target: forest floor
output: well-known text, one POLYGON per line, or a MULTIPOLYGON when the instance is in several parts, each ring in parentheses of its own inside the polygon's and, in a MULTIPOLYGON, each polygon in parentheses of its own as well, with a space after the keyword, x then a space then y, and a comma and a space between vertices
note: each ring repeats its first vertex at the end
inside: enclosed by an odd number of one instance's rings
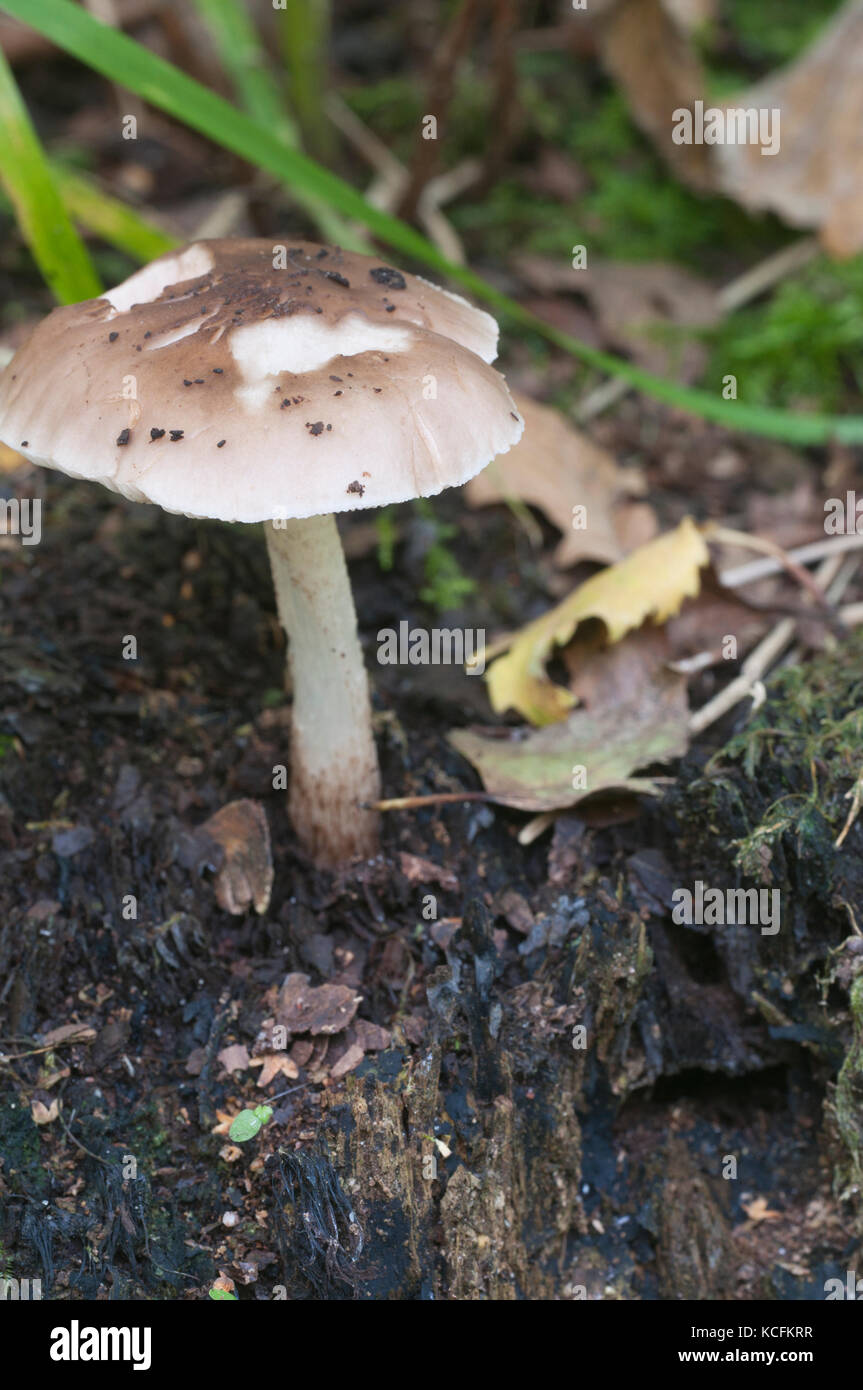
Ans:
MULTIPOLYGON (((861 1269, 860 1183, 863 1179, 863 864, 859 823, 836 849, 859 768, 863 642, 811 616, 756 714, 746 700, 695 738, 683 759, 646 770, 672 779, 660 797, 606 794, 562 813, 529 844, 522 813, 480 798, 384 812, 381 856, 343 879, 315 873, 297 849, 272 769, 289 761, 285 653, 260 529, 169 516, 11 459, 0 476, 3 495, 42 499, 44 532, 38 547, 0 536, 0 1276, 42 1279, 43 1296, 61 1299, 278 1298, 823 1299, 826 1281, 861 1269), (780 891, 783 929, 673 922, 673 892, 701 880, 726 889, 741 881, 780 891), (226 911, 228 898, 273 869, 267 909, 226 911), (262 1103, 274 1112, 255 1138, 235 1144, 227 1132, 238 1113, 262 1103), (267 1041, 280 1023, 290 1039, 280 1050, 267 1041), (245 802, 228 829, 214 815, 245 802)), ((599 346, 626 352, 596 300, 546 289, 538 257, 569 256, 574 202, 584 213, 600 257, 697 269, 718 286, 790 242, 786 228, 681 189, 630 123, 618 90, 595 71, 573 88, 570 54, 524 50, 523 122, 498 181, 451 209, 470 261, 539 313, 599 346)), ((551 559, 561 533, 539 513, 531 526, 505 505, 469 509, 459 491, 426 505, 351 516, 342 526, 371 681, 385 797, 481 792, 480 778, 447 739, 453 728, 515 724, 491 713, 485 683, 454 666, 388 666, 377 661, 378 632, 408 624, 511 632, 550 607, 590 566, 562 576, 551 559)), ((589 423, 590 438, 642 478, 661 531, 690 515, 766 535, 787 548, 824 536, 823 500, 860 480, 859 454, 837 447, 802 450, 734 434, 631 394, 589 423)), ((858 390, 841 323, 861 272, 821 259, 769 303, 682 334, 694 355, 688 379, 743 370, 766 401, 787 389, 792 408, 846 409, 858 390), (799 375, 801 335, 814 343, 809 371, 799 375)), ((135 153, 102 133, 110 96, 83 97, 81 70, 37 53, 23 84, 47 134, 69 137, 106 179, 139 195, 189 233, 241 179, 234 161, 158 117, 135 153)), ((407 63, 394 77, 383 26, 358 58, 345 39, 339 52, 353 109, 407 161, 421 96, 407 63)), ((512 386, 568 411, 599 382, 537 337, 507 335, 500 364, 512 386)), ((48 304, 2 210, 3 340, 13 344, 48 304)), ((247 182, 240 234, 270 236, 299 219, 271 188, 247 182)), ((748 30, 726 51, 752 75, 779 59, 766 31, 756 60, 748 30)), ((456 90, 453 125, 471 156, 478 87, 456 90)), ((692 707, 704 705, 729 677, 712 666, 689 683, 692 707)), ((670 371, 681 340, 676 325, 654 351, 653 368, 670 371)), ((108 282, 130 273, 131 263, 103 246, 98 261, 108 282)), ((800 612, 793 582, 771 598, 800 612)))

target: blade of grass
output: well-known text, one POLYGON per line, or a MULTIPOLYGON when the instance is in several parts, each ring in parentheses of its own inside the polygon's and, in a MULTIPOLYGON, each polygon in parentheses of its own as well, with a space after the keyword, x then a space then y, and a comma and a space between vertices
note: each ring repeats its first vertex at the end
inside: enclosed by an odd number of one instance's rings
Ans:
POLYGON ((516 326, 535 332, 587 364, 622 379, 656 399, 734 430, 747 431, 798 444, 823 444, 833 439, 847 443, 863 443, 863 416, 805 415, 732 401, 655 376, 627 362, 593 348, 551 326, 491 286, 470 269, 450 263, 433 244, 414 229, 369 204, 357 190, 298 151, 287 148, 275 136, 198 83, 122 34, 107 28, 69 0, 41 0, 34 15, 31 0, 0 0, 0 6, 109 79, 122 81, 123 85, 216 143, 284 180, 298 198, 319 197, 341 214, 358 220, 389 246, 462 284, 516 326))
POLYGON ((326 90, 326 59, 330 30, 330 0, 287 0, 278 13, 282 49, 288 74, 291 105, 307 143, 319 158, 331 156, 333 148, 332 131, 324 110, 324 98, 326 90))
POLYGON ((58 300, 68 303, 100 295, 102 287, 85 247, 66 211, 41 145, 4 54, 0 48, 0 177, 15 209, 18 223, 45 280, 58 300))
MULTIPOLYGON (((240 0, 193 0, 212 38, 222 64, 245 111, 259 125, 273 132, 280 141, 294 149, 300 149, 299 131, 284 106, 278 86, 269 68, 257 33, 240 0)), ((338 216, 326 200, 309 196, 303 204, 324 236, 352 250, 367 252, 372 249, 360 233, 338 216)))
POLYGON ((223 67, 230 78, 239 102, 249 115, 260 124, 271 129, 292 148, 299 145, 298 130, 284 107, 278 85, 269 67, 255 27, 239 0, 193 0, 194 5, 208 29, 223 67))
POLYGON ((55 160, 50 160, 51 168, 62 199, 69 213, 88 230, 112 246, 143 262, 147 262, 179 246, 181 239, 169 234, 124 203, 103 191, 95 181, 69 169, 55 160))

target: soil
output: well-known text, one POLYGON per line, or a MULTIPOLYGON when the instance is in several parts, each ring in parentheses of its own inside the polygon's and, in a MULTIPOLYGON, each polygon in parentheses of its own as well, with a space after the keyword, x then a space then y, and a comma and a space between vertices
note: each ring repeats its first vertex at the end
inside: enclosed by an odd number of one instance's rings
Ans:
MULTIPOLYGON (((857 976, 852 904, 860 902, 859 843, 841 860, 828 837, 804 847, 789 829, 773 863, 795 923, 777 942, 749 927, 681 929, 670 920, 670 889, 699 877, 731 885, 729 842, 758 821, 781 779, 807 776, 779 746, 751 780, 740 772, 733 747, 719 775, 705 763, 742 718, 733 716, 690 754, 663 800, 589 802, 528 847, 517 842, 525 816, 476 800, 385 815, 381 858, 339 881, 315 873, 297 852, 273 769, 288 759, 283 647, 259 528, 200 523, 128 504, 94 487, 32 472, 23 485, 44 497, 44 537, 38 548, 6 543, 0 597, 0 977, 2 981, 2 1234, 5 1265, 59 1299, 199 1299, 220 1275, 242 1299, 813 1298, 859 1259, 852 1105, 839 1123, 834 1089, 846 1052, 845 1099, 860 1093, 847 988, 857 976), (288 974, 361 995, 354 1029, 291 1036, 288 1067, 261 1090, 248 1064, 228 1073, 218 1055, 236 1043, 252 1058, 288 974), (259 802, 272 836, 273 892, 266 912, 227 913, 217 899, 219 856, 202 827, 228 801, 259 802), (226 1133, 235 1115, 263 1102, 275 1112, 256 1138, 239 1146, 226 1133)), ((425 521, 402 508, 395 569, 382 573, 361 516, 344 529, 373 686, 386 795, 477 791, 476 777, 445 741, 447 728, 490 717, 480 683, 454 669, 377 666, 377 629, 432 618, 418 599, 425 521)), ((495 628, 530 616, 533 551, 504 507, 462 517, 456 493, 441 508, 459 524, 456 555, 480 588, 468 602, 473 623, 495 628)), ((669 430, 695 459, 704 455, 702 431, 657 418, 655 461, 666 456, 669 430)), ((863 680, 863 648, 854 642, 826 661, 863 680)), ((781 690, 763 717, 781 724, 791 697, 781 690)), ((850 785, 844 766, 836 766, 838 799, 850 785)), ((825 684, 844 701, 835 670, 825 684)))

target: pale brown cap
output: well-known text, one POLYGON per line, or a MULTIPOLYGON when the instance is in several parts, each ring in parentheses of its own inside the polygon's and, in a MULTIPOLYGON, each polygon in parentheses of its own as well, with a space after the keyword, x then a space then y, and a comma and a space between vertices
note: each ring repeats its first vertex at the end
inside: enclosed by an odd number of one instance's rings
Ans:
POLYGON ((155 261, 100 298, 55 310, 40 324, 0 377, 0 439, 38 464, 101 483, 135 500, 152 502, 171 512, 245 522, 337 512, 404 501, 464 483, 518 440, 524 426, 501 375, 487 364, 497 355, 497 323, 465 300, 374 258, 302 242, 232 239, 197 242, 155 261))

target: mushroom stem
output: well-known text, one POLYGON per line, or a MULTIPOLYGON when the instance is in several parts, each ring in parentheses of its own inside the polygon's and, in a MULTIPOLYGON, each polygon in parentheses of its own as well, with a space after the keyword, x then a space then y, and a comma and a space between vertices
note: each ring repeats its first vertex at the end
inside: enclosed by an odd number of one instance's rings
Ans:
POLYGON ((357 618, 345 559, 334 516, 328 515, 264 524, 280 620, 288 638, 288 657, 293 689, 289 814, 300 844, 320 867, 337 868, 377 853, 379 817, 368 805, 380 797, 380 776, 372 729, 368 681, 357 631, 357 618))

